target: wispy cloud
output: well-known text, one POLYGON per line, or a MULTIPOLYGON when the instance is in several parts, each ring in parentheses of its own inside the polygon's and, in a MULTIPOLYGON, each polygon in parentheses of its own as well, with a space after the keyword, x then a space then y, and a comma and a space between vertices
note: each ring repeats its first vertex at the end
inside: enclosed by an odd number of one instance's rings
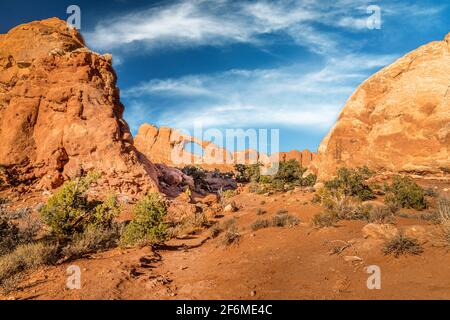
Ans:
POLYGON ((333 44, 333 36, 316 30, 311 24, 319 22, 330 24, 333 20, 328 13, 322 12, 320 1, 316 3, 312 1, 280 1, 276 2, 266 1, 245 2, 221 1, 214 2, 198 0, 191 1, 180 1, 151 8, 141 11, 133 12, 100 22, 94 30, 85 34, 88 41, 96 50, 111 50, 125 46, 142 47, 149 49, 160 47, 211 45, 221 45, 240 42, 257 44, 261 42, 261 35, 277 32, 283 32, 290 36, 300 44, 320 50, 333 44))
MULTIPOLYGON (((320 53, 335 46, 338 33, 329 31, 333 28, 343 28, 359 32, 367 31, 368 6, 378 2, 370 0, 336 0, 332 2, 325 0, 291 0, 269 1, 265 0, 251 1, 234 1, 224 0, 216 1, 193 0, 164 3, 144 10, 131 12, 102 21, 90 32, 84 33, 88 41, 96 50, 112 50, 120 48, 134 49, 138 48, 151 49, 162 47, 180 47, 204 45, 214 45, 219 46, 230 43, 248 43, 261 44, 261 35, 281 32, 292 38, 298 44, 320 53), (317 26, 329 27, 327 31, 317 26)), ((432 18, 443 10, 445 6, 428 6, 396 0, 380 3, 383 18, 424 17, 432 18)))
POLYGON ((191 127, 194 123, 209 127, 280 127, 299 126, 307 128, 331 126, 340 110, 358 83, 366 78, 368 74, 393 61, 396 56, 388 55, 361 55, 357 56, 349 55, 329 59, 321 66, 306 72, 303 65, 292 65, 274 69, 246 70, 235 70, 209 75, 192 75, 174 79, 151 80, 124 91, 123 96, 128 99, 142 99, 148 102, 147 108, 152 109, 152 100, 160 96, 170 100, 171 110, 162 111, 153 121, 179 128, 191 127))

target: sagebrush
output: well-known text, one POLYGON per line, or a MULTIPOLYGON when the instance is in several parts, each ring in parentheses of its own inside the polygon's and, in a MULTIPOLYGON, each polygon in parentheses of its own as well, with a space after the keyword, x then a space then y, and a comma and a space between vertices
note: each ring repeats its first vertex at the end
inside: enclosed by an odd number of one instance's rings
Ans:
POLYGON ((158 193, 149 193, 135 205, 133 210, 134 218, 126 227, 121 238, 121 244, 125 246, 143 245, 150 244, 159 244, 165 241, 167 237, 167 226, 164 220, 167 213, 167 204, 158 193))

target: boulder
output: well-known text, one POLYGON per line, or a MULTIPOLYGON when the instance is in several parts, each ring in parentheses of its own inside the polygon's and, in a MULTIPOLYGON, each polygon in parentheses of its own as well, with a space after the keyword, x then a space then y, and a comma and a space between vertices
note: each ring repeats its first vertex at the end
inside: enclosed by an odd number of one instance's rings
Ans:
POLYGON ((335 175, 337 167, 350 167, 367 166, 372 170, 400 173, 439 175, 446 174, 450 165, 450 33, 444 40, 429 43, 411 52, 375 74, 359 86, 347 102, 334 126, 319 146, 320 160, 318 164, 319 172, 319 180, 324 181, 335 175))
POLYGON ((399 232, 397 228, 392 225, 388 224, 380 224, 370 223, 363 227, 362 232, 364 238, 381 239, 389 239, 396 236, 399 232))

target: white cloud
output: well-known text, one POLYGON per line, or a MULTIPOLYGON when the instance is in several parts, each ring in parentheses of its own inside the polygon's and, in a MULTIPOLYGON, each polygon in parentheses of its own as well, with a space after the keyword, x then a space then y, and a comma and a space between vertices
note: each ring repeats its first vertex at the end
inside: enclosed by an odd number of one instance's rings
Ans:
MULTIPOLYGON (((209 75, 189 76, 173 79, 152 80, 122 92, 125 98, 146 101, 149 111, 153 108, 152 102, 155 97, 162 96, 172 99, 170 108, 152 119, 160 124, 181 128, 190 128, 195 123, 201 124, 205 127, 231 128, 236 127, 302 127, 307 128, 328 127, 332 125, 345 102, 356 86, 375 70, 393 61, 396 56, 386 55, 377 56, 367 55, 349 55, 328 59, 324 65, 315 67, 306 72, 304 66, 292 65, 274 69, 246 70, 235 70, 209 75), (192 97, 196 99, 186 99, 192 97)), ((141 109, 138 113, 143 114, 141 109)))
POLYGON ((424 17, 431 19, 444 10, 445 6, 429 6, 401 1, 378 2, 370 0, 336 0, 332 2, 328 0, 288 0, 270 1, 266 0, 248 1, 236 1, 226 0, 216 1, 194 0, 180 0, 175 2, 162 3, 144 10, 131 12, 102 21, 91 31, 84 34, 88 42, 96 50, 114 50, 153 49, 163 47, 180 47, 206 45, 220 46, 231 43, 247 43, 262 44, 261 35, 281 32, 290 37, 298 44, 310 48, 313 52, 322 53, 335 48, 339 38, 339 32, 325 31, 317 25, 326 26, 327 30, 339 28, 348 29, 357 32, 367 32, 367 20, 370 15, 367 11, 368 6, 379 3, 383 18, 424 17))
POLYGON ((332 43, 332 37, 324 33, 320 33, 312 27, 311 23, 322 21, 326 18, 320 9, 320 3, 313 5, 311 1, 280 1, 275 3, 268 1, 244 2, 221 1, 213 2, 198 0, 192 1, 182 1, 150 8, 146 10, 125 14, 99 23, 93 31, 85 33, 88 43, 96 49, 101 50, 110 50, 128 46, 141 45, 150 49, 163 46, 221 45, 229 43, 243 42, 248 43, 260 43, 260 35, 282 31, 294 38, 297 42, 306 46, 321 47, 327 42, 332 43))
POLYGON ((203 87, 201 78, 197 77, 187 77, 180 81, 178 80, 176 81, 171 79, 165 80, 154 79, 148 82, 132 88, 123 92, 125 95, 134 96, 138 96, 152 93, 153 94, 162 94, 167 93, 188 96, 202 96, 211 94, 208 89, 203 87))

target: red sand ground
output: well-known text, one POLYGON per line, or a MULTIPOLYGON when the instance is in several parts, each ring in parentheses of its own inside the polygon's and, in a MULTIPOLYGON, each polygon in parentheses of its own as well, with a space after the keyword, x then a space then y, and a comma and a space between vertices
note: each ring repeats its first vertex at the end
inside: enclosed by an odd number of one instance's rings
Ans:
MULTIPOLYGON (((227 247, 222 242, 222 236, 208 240, 209 230, 184 240, 171 240, 166 247, 153 251, 149 248, 123 250, 117 249, 93 255, 87 258, 62 265, 39 270, 29 275, 21 291, 8 295, 4 299, 450 299, 450 254, 446 248, 429 241, 423 243, 424 253, 419 256, 385 256, 382 252, 383 240, 363 239, 361 230, 366 223, 359 221, 341 221, 337 227, 313 229, 309 222, 312 216, 321 210, 318 206, 310 204, 312 193, 298 192, 291 195, 280 195, 266 196, 244 193, 235 197, 236 203, 242 207, 238 212, 228 214, 219 220, 223 221, 235 215, 238 225, 242 237, 238 243, 227 247), (289 213, 300 218, 301 224, 291 228, 270 228, 253 232, 249 226, 257 219, 272 217, 279 209, 287 209, 289 213), (78 265, 82 271, 82 290, 66 290, 66 270, 69 265, 78 265), (365 268, 370 265, 378 265, 381 269, 381 290, 369 290, 365 284, 369 276, 365 268), (332 254, 332 248, 352 244, 340 254, 332 254), (257 208, 263 208, 268 212, 262 216, 256 216, 257 208), (345 261, 348 256, 358 256, 363 261, 345 261)), ((400 229, 408 225, 419 225, 432 227, 431 223, 414 219, 397 218, 396 226, 400 229)))

